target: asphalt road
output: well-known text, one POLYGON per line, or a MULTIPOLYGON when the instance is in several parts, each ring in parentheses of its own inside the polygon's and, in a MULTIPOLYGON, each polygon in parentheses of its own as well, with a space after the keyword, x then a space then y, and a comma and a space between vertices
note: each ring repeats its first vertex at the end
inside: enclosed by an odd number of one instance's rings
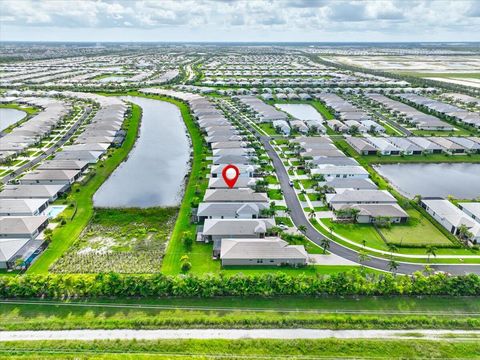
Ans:
MULTIPOLYGON (((269 137, 260 135, 257 131, 259 139, 262 143, 273 163, 287 206, 291 211, 290 215, 295 226, 305 225, 307 229, 305 235, 312 241, 322 247, 321 242, 325 237, 313 227, 307 218, 296 194, 293 188, 289 184, 289 176, 279 156, 275 151, 269 141, 269 137)), ((431 265, 431 268, 438 271, 443 271, 448 273, 461 275, 467 273, 473 273, 480 274, 480 265, 431 265)), ((359 257, 357 252, 331 240, 329 251, 334 254, 354 262, 359 263, 359 257)), ((379 270, 389 271, 389 261, 384 259, 370 256, 370 259, 364 262, 364 265, 379 270)), ((397 261, 398 265, 397 272, 403 274, 410 274, 414 272, 424 270, 425 265, 406 263, 397 261)))

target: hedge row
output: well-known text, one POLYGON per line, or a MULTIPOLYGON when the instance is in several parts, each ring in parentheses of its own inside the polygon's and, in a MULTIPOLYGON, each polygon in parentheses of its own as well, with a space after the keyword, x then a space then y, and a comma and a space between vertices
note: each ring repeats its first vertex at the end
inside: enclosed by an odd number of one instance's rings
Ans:
POLYGON ((57 274, 36 274, 13 277, 9 276, 0 276, 0 298, 79 298, 102 297, 157 297, 176 296, 199 297, 228 296, 245 296, 258 295, 262 296, 289 295, 423 295, 480 296, 480 276, 474 274, 458 276, 449 276, 445 274, 436 274, 427 276, 421 273, 417 273, 410 277, 387 274, 371 275, 357 270, 338 274, 318 276, 304 275, 291 276, 283 273, 260 275, 237 275, 233 276, 213 275, 199 276, 187 275, 167 276, 162 274, 144 275, 125 275, 113 273, 103 274, 71 274, 67 275, 57 274))

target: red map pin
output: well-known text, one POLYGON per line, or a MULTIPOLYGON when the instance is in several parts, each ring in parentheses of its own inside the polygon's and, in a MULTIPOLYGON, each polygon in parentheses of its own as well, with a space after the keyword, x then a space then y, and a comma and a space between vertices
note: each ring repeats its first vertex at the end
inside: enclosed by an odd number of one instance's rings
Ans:
POLYGON ((222 171, 222 176, 225 182, 228 186, 229 188, 233 188, 240 174, 239 169, 234 165, 230 164, 226 166, 225 166, 222 171))

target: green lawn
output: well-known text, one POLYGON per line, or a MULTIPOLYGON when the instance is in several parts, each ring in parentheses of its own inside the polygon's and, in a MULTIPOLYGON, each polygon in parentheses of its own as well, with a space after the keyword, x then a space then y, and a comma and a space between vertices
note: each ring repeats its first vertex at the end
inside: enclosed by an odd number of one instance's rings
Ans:
POLYGON ((278 133, 271 123, 258 123, 257 126, 263 130, 269 135, 283 135, 279 133, 278 133))
POLYGON ((380 229, 381 233, 384 235, 388 242, 400 246, 426 246, 430 245, 435 246, 453 246, 452 242, 447 238, 431 223, 418 212, 414 209, 410 209, 406 211, 409 214, 410 218, 406 224, 393 224, 389 229, 384 228, 380 229))
POLYGON ((38 260, 29 268, 27 272, 32 273, 46 273, 50 265, 62 255, 75 241, 89 222, 93 214, 93 204, 92 197, 101 185, 115 169, 125 158, 133 147, 135 143, 141 118, 141 108, 133 103, 131 114, 129 118, 125 120, 125 126, 128 126, 127 134, 124 143, 120 148, 113 150, 110 157, 103 161, 95 165, 95 175, 84 185, 76 184, 75 183, 69 196, 71 202, 75 203, 77 207, 77 211, 73 220, 67 221, 66 225, 57 228, 53 231, 52 240, 47 249, 43 252, 38 260))
POLYGON ((365 246, 387 251, 388 251, 388 247, 375 229, 371 224, 364 224, 342 223, 335 223, 330 219, 320 219, 328 228, 333 227, 333 232, 359 244, 359 245, 363 245, 363 241, 367 242, 365 246))
POLYGON ((480 303, 476 298, 460 297, 331 297, 285 296, 276 298, 266 297, 222 297, 209 299, 189 298, 165 298, 161 299, 145 298, 139 303, 138 299, 102 299, 63 301, 34 300, 3 302, 0 308, 0 331, 80 329, 140 329, 173 328, 295 328, 358 329, 372 328, 391 329, 438 328, 476 329, 480 321, 476 315, 480 310, 480 303))
POLYGON ((378 339, 309 339, 286 340, 268 339, 216 340, 137 340, 83 341, 20 341, 0 343, 0 353, 15 359, 38 359, 105 359, 238 359, 341 359, 477 359, 480 351, 480 342, 472 341, 467 342, 449 341, 431 341, 419 339, 392 340, 378 339))

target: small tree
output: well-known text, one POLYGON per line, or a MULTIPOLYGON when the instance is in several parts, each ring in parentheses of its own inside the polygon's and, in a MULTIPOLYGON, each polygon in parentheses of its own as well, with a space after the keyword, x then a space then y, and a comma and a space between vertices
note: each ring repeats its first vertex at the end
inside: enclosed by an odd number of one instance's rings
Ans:
POLYGON ((324 237, 321 241, 321 245, 323 248, 323 252, 325 255, 327 251, 330 247, 330 239, 326 237, 324 237))
POLYGON ((430 256, 436 257, 436 252, 437 248, 434 246, 429 245, 426 249, 426 252, 428 256, 427 258, 427 262, 430 262, 430 256))
POLYGON ((371 257, 363 250, 358 253, 358 258, 360 263, 364 268, 364 263, 372 259, 371 258, 371 257))
POLYGON ((302 224, 303 225, 299 225, 298 228, 298 230, 304 234, 306 233, 307 229, 307 227, 306 226, 302 224))
POLYGON ((192 247, 193 243, 193 238, 190 233, 186 232, 183 234, 182 241, 182 242, 186 250, 190 251, 192 247))
POLYGON ((389 268, 389 271, 393 273, 395 276, 399 265, 393 258, 391 258, 388 264, 389 268))

